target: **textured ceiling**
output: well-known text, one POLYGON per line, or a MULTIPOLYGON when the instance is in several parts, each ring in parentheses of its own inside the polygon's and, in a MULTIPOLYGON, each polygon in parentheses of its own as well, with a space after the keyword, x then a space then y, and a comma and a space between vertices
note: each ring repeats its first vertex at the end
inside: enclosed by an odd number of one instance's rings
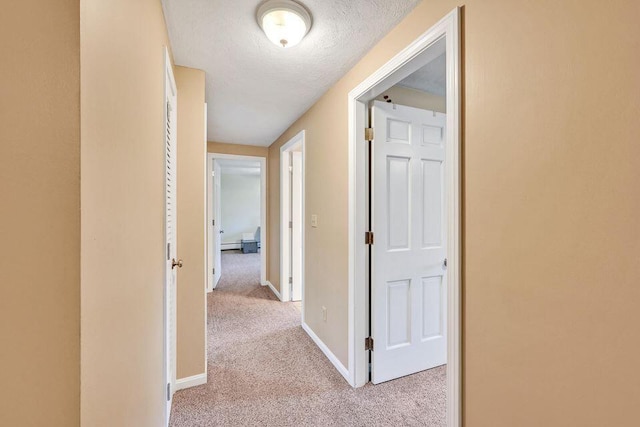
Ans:
POLYGON ((266 37, 256 22, 255 13, 260 0, 163 0, 164 7, 173 53, 176 64, 206 70, 206 98, 208 105, 208 137, 209 141, 268 146, 273 142, 378 41, 418 4, 420 0, 302 0, 313 16, 312 29, 299 45, 286 49, 275 46, 266 37))
POLYGON ((446 96, 446 57, 444 53, 403 80, 398 83, 398 85, 442 96, 446 96))

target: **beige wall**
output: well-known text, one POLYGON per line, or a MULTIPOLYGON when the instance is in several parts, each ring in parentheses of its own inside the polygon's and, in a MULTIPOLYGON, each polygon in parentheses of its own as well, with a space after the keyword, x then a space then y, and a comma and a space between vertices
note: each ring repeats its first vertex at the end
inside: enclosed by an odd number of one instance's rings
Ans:
MULTIPOLYGON (((464 419, 467 426, 571 426, 634 425, 640 387, 638 327, 640 228, 640 195, 638 191, 640 148, 640 84, 638 80, 640 28, 637 24, 640 4, 632 1, 532 2, 507 2, 496 0, 467 0, 463 15, 463 126, 463 319, 464 419)), ((278 147, 302 129, 307 129, 306 212, 319 214, 319 229, 306 228, 306 321, 345 365, 347 357, 347 93, 459 3, 447 0, 424 1, 270 147, 270 225, 275 234, 278 226, 278 147), (328 307, 328 322, 322 322, 320 306, 328 307)), ((272 255, 278 252, 278 241, 272 238, 269 245, 272 255)), ((277 266, 277 257, 271 257, 271 267, 277 266)))
POLYGON ((0 72, 0 142, 2 149, 0 160, 0 267, 0 426, 39 426, 66 427, 79 425, 80 389, 80 114, 79 0, 36 1, 26 0, 5 5, 0 16, 0 50, 3 56, 0 72))
POLYGON ((211 153, 226 154, 243 155, 248 156, 267 157, 268 153, 268 147, 246 145, 222 143, 209 141, 207 145, 207 152, 211 153))
POLYGON ((163 350, 164 222, 164 133, 163 124, 165 47, 168 43, 160 0, 110 0, 84 0, 81 4, 81 29, 82 173, 82 268, 81 420, 83 426, 158 426, 162 424, 165 399, 163 350))
POLYGON ((389 89, 375 99, 377 100, 385 102, 384 95, 389 96, 393 103, 433 111, 445 113, 446 111, 446 98, 438 95, 396 85, 389 89))
POLYGON ((234 247, 241 244, 243 234, 248 233, 254 234, 261 225, 261 177, 259 173, 251 173, 227 172, 223 166, 220 178, 220 194, 221 216, 218 224, 225 230, 221 240, 222 248, 234 247))
POLYGON ((276 237, 269 240, 269 274, 267 278, 276 288, 280 290, 279 263, 279 211, 280 203, 279 194, 280 146, 288 141, 301 130, 306 129, 305 178, 305 210, 307 217, 305 221, 305 321, 340 360, 344 366, 348 366, 347 318, 348 298, 347 279, 348 267, 347 260, 348 256, 347 155, 347 118, 346 99, 348 88, 341 81, 325 95, 269 148, 269 173, 271 190, 269 196, 269 224, 271 235, 276 237), (318 215, 318 228, 309 226, 312 213, 318 215), (327 307, 327 322, 322 321, 322 306, 327 307))
POLYGON ((200 70, 177 66, 174 71, 178 91, 177 142, 178 201, 177 210, 177 254, 184 262, 183 268, 178 269, 177 304, 177 379, 205 373, 206 350, 205 345, 206 259, 205 247, 206 225, 205 209, 206 149, 204 106, 205 98, 205 73, 200 70))

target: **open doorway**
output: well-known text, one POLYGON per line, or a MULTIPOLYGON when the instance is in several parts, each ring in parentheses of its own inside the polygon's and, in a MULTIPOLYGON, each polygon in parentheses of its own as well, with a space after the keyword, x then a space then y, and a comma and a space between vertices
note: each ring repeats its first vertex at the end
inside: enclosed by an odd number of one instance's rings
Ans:
POLYGON ((369 190, 369 228, 378 241, 370 246, 370 335, 373 341, 385 343, 371 353, 371 368, 370 381, 376 384, 418 372, 446 365, 447 254, 448 240, 446 234, 447 215, 444 203, 448 196, 450 185, 444 178, 448 162, 445 145, 446 133, 446 56, 445 39, 441 38, 428 48, 428 62, 369 103, 369 118, 372 135, 368 138, 369 190))
POLYGON ((225 273, 225 259, 236 264, 246 264, 248 268, 260 268, 260 284, 266 285, 266 246, 263 242, 266 235, 266 158, 259 157, 210 153, 208 157, 208 250, 207 290, 211 293, 225 273))
POLYGON ((349 93, 350 159, 350 318, 350 371, 352 384, 357 387, 370 381, 375 384, 430 369, 446 370, 446 382, 438 386, 446 390, 446 410, 447 426, 460 426, 460 130, 459 11, 457 8, 349 93))
POLYGON ((303 306, 304 270, 304 173, 305 155, 305 132, 301 131, 289 141, 280 148, 281 182, 280 196, 281 204, 280 210, 281 228, 280 242, 281 246, 280 285, 280 300, 285 301, 294 301, 302 312, 303 306))

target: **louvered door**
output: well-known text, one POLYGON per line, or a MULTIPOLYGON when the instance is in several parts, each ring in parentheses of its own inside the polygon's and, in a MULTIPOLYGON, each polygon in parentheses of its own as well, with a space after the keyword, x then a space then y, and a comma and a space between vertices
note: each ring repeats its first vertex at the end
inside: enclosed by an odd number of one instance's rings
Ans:
POLYGON ((170 63, 167 67, 167 73, 165 105, 165 229, 166 237, 165 258, 165 349, 167 388, 167 421, 169 417, 176 376, 176 298, 177 270, 174 262, 177 258, 177 222, 176 218, 177 204, 177 146, 176 142, 177 130, 177 99, 176 88, 170 63))

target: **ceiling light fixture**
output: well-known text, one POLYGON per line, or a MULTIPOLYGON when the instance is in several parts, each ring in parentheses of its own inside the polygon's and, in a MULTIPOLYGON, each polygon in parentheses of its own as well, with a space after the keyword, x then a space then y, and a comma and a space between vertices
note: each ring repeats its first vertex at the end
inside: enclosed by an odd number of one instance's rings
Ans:
POLYGON ((279 46, 286 48, 294 46, 301 41, 311 28, 312 20, 311 15, 304 6, 292 0, 267 0, 258 8, 256 17, 259 24, 270 41, 279 46))

